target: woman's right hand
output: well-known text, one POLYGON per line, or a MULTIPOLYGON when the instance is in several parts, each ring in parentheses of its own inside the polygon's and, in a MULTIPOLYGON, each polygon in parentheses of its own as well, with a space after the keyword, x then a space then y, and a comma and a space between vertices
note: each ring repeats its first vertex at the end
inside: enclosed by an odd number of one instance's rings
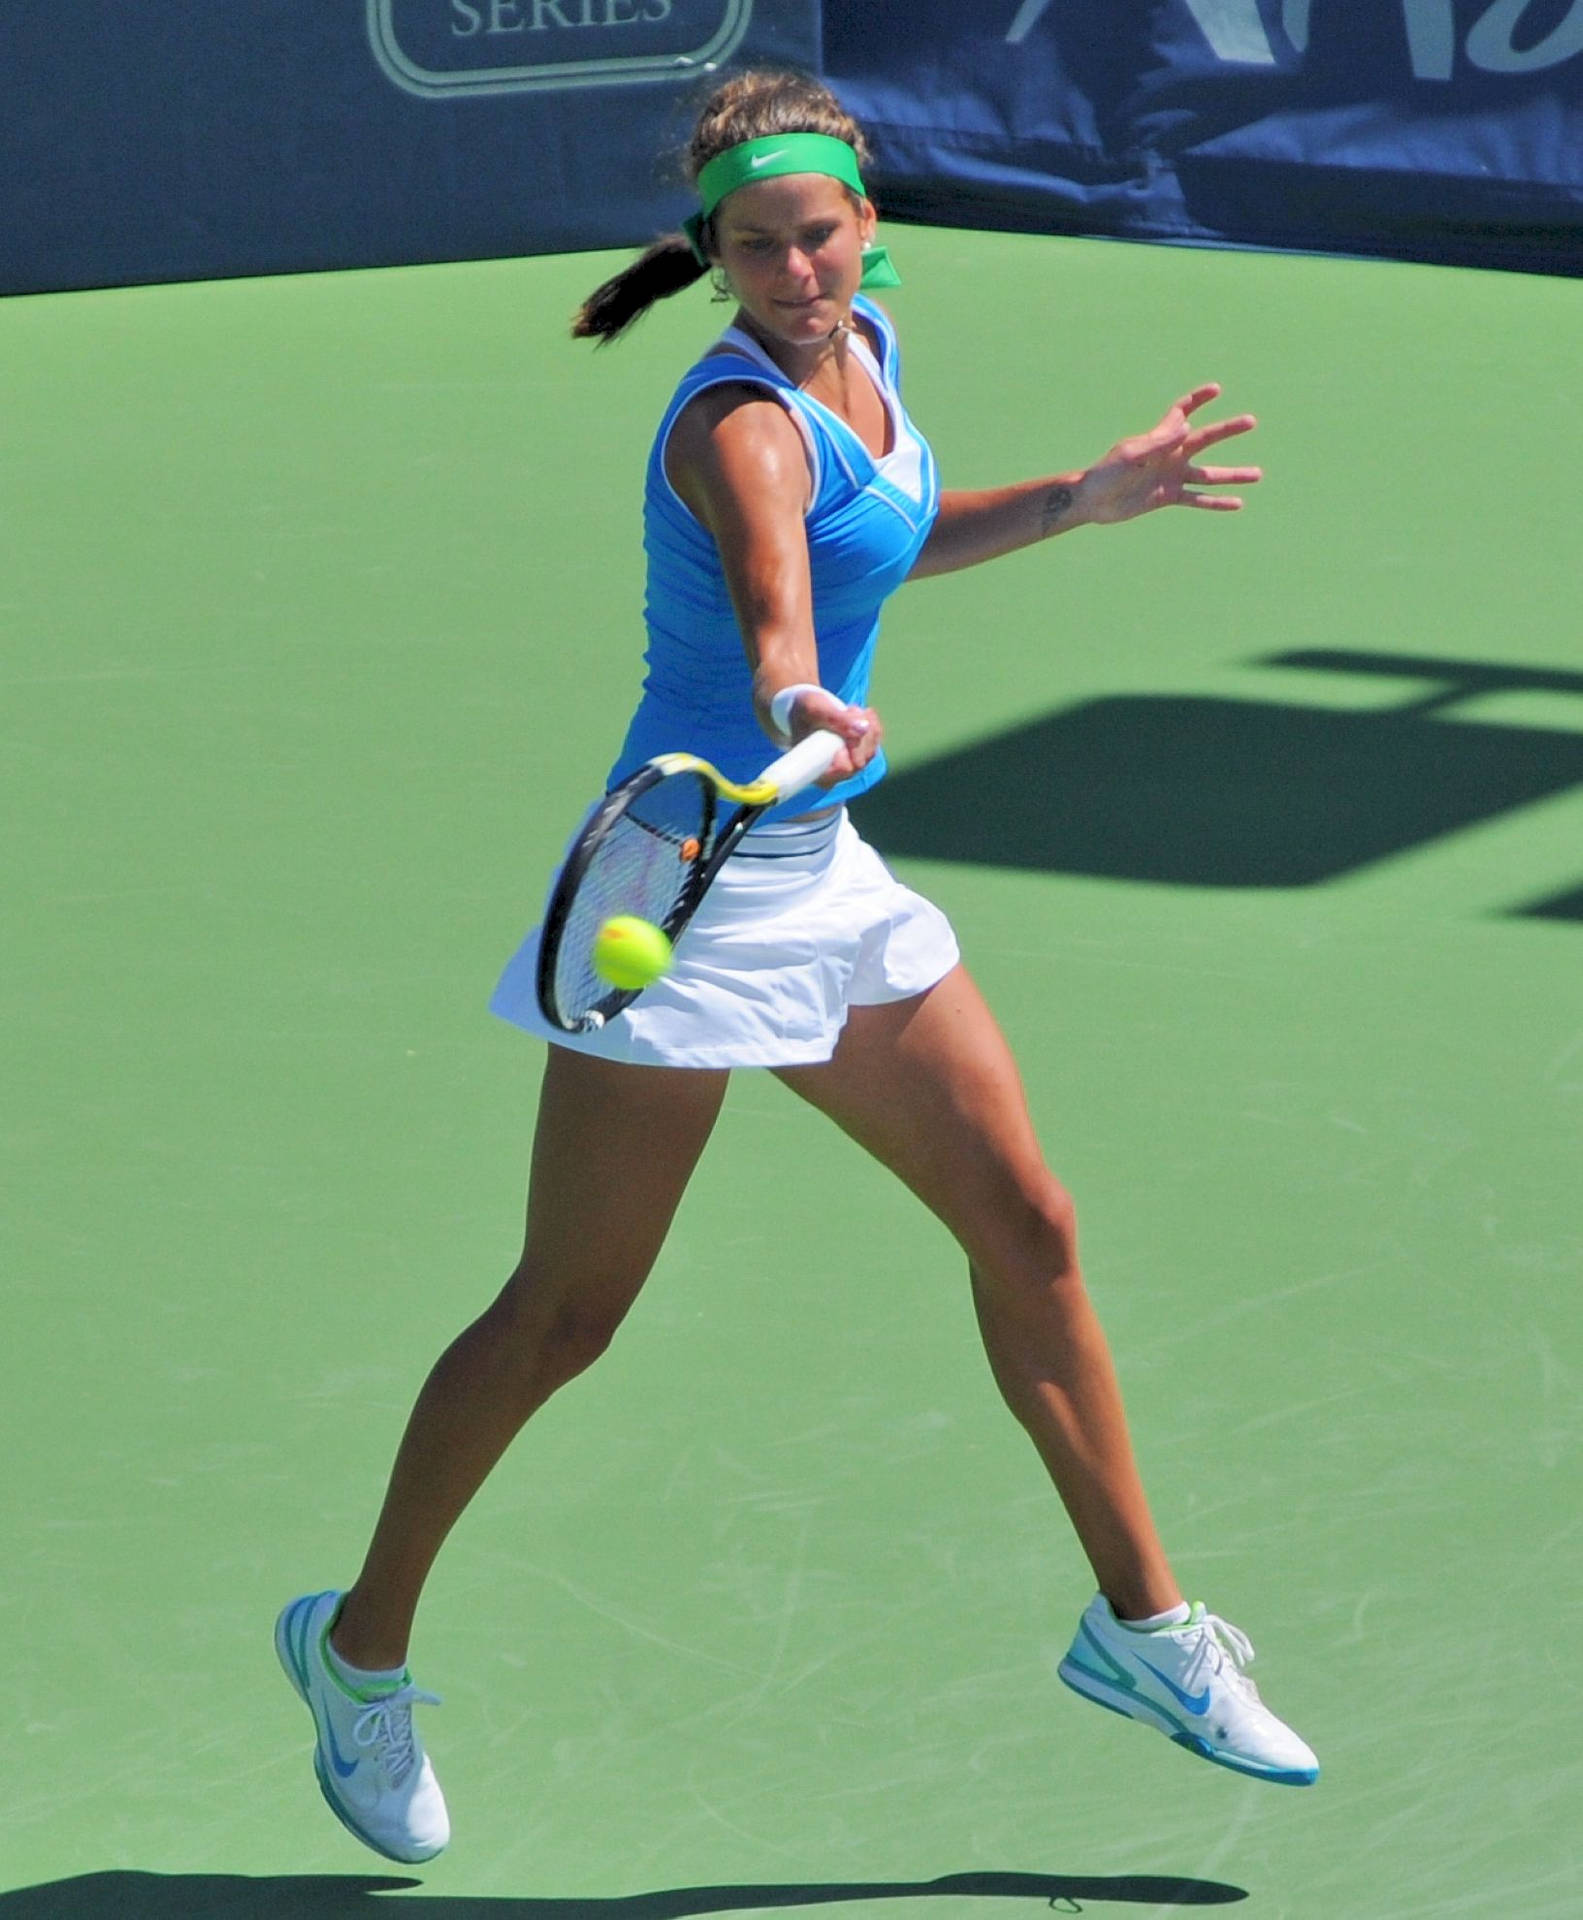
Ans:
POLYGON ((793 744, 815 731, 826 730, 838 734, 844 747, 817 785, 828 789, 867 767, 878 751, 884 734, 879 715, 871 708, 847 705, 825 689, 811 688, 793 702, 788 719, 789 738, 793 744))

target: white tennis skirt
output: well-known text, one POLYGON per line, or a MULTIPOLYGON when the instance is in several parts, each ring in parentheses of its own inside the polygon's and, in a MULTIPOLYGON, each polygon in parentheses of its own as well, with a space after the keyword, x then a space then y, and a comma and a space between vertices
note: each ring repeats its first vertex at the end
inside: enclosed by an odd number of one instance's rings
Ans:
POLYGON ((863 841, 843 810, 824 818, 757 830, 728 859, 677 943, 672 969, 596 1033, 570 1034, 546 1022, 537 1004, 536 977, 540 930, 535 927, 508 963, 489 1004, 492 1012, 538 1038, 582 1052, 635 1064, 705 1068, 813 1064, 830 1059, 851 1007, 908 999, 940 981, 959 961, 958 945, 946 915, 894 877, 876 852, 863 841))

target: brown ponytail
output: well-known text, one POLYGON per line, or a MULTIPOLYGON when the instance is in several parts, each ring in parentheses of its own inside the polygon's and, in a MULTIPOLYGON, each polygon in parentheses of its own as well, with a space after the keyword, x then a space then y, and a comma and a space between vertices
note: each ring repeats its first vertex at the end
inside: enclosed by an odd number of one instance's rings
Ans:
POLYGON ((658 300, 670 296, 695 283, 708 270, 699 262, 685 236, 678 233, 662 236, 626 267, 596 288, 586 299, 574 317, 571 330, 574 338, 591 338, 602 345, 614 340, 658 300))
MULTIPOLYGON (((827 87, 812 77, 792 71, 749 70, 719 85, 703 103, 682 161, 689 183, 718 154, 752 139, 802 132, 825 133, 848 143, 856 150, 860 166, 868 165, 870 154, 861 130, 827 87)), ((696 283, 707 272, 682 234, 663 235, 635 260, 596 289, 579 309, 572 324, 572 335, 605 344, 619 336, 654 303, 696 283)), ((702 230, 706 251, 711 250, 710 222, 702 230)))

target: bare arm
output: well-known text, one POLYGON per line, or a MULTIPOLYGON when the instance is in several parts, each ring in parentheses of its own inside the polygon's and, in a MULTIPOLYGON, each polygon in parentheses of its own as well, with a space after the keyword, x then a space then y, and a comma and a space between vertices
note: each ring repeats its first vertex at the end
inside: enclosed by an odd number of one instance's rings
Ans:
MULTIPOLYGON (((805 519, 811 484, 804 444, 782 406, 747 385, 711 389, 694 400, 677 419, 666 452, 666 474, 684 502, 714 538, 753 677, 754 708, 768 736, 783 745, 770 720, 770 703, 781 689, 804 682, 817 688, 820 680, 805 519)), ((792 738, 824 726, 840 734, 846 745, 824 784, 850 776, 874 757, 882 734, 877 715, 820 692, 801 695, 792 714, 792 738)))
POLYGON ((1221 393, 1211 382, 1178 399, 1152 431, 1120 441, 1089 469, 992 489, 942 493, 937 519, 910 577, 954 571, 1008 553, 1084 524, 1112 524, 1170 505, 1234 512, 1243 505, 1241 497, 1200 491, 1207 487, 1252 485, 1262 477, 1260 468, 1199 465, 1199 455, 1216 443, 1251 430, 1257 422, 1247 414, 1195 428, 1190 416, 1221 393))

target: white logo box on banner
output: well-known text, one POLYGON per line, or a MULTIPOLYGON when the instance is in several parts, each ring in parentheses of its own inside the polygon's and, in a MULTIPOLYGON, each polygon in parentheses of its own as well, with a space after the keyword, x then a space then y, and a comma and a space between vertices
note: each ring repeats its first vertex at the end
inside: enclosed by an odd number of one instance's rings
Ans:
POLYGON ((391 83, 419 97, 434 98, 690 81, 729 60, 742 43, 752 18, 754 0, 367 0, 368 33, 375 57, 391 83))

